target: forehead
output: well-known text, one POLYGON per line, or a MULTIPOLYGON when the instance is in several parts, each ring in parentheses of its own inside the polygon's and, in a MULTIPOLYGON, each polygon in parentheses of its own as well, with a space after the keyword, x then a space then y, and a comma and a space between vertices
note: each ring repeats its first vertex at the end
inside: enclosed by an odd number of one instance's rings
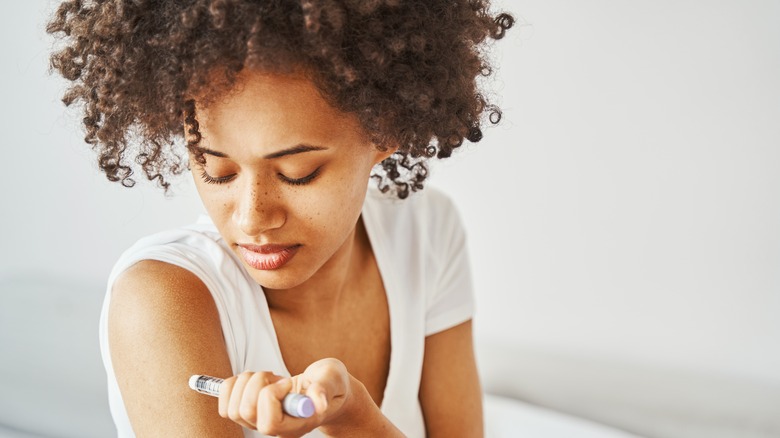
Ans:
POLYGON ((332 107, 323 97, 312 81, 301 75, 282 75, 248 70, 239 74, 234 86, 221 98, 217 99, 204 108, 198 108, 197 115, 204 138, 204 142, 257 144, 274 143, 277 147, 315 139, 321 142, 337 137, 350 136, 362 136, 362 131, 356 117, 332 107))

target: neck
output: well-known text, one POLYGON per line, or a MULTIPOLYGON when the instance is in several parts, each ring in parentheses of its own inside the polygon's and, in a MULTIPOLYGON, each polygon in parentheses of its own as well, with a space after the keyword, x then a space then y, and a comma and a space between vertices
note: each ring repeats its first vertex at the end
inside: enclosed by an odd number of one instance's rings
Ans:
POLYGON ((294 288, 282 290, 264 289, 270 312, 290 318, 299 318, 309 320, 328 320, 337 317, 339 313, 349 301, 350 294, 356 291, 362 264, 371 257, 366 257, 369 250, 368 237, 361 218, 343 244, 331 258, 308 280, 294 288))

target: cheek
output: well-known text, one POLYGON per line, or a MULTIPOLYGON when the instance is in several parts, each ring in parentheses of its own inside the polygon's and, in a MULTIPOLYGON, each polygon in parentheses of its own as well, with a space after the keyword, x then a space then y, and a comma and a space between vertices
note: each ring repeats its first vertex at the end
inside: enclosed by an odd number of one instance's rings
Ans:
POLYGON ((200 199, 206 211, 218 227, 221 228, 225 222, 226 218, 230 218, 230 213, 232 210, 232 205, 230 201, 229 193, 214 187, 202 181, 197 175, 193 175, 197 191, 200 199))
POLYGON ((337 178, 325 182, 302 203, 303 209, 301 217, 311 225, 317 227, 318 231, 339 234, 350 231, 354 227, 361 212, 367 188, 368 178, 356 172, 344 174, 337 178))
POLYGON ((311 224, 323 228, 331 229, 346 221, 350 221, 352 217, 359 213, 362 207, 362 199, 359 192, 354 189, 353 186, 331 186, 324 189, 313 196, 307 196, 306 201, 302 202, 302 209, 299 216, 311 224))

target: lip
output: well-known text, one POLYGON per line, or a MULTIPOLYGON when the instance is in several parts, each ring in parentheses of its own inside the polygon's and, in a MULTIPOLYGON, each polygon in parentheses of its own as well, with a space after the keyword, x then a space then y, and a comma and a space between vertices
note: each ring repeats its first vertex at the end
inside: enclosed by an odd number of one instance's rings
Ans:
POLYGON ((285 265, 294 257, 301 245, 284 245, 270 244, 264 245, 242 244, 237 244, 239 251, 245 262, 250 266, 258 270, 273 270, 278 269, 285 265))

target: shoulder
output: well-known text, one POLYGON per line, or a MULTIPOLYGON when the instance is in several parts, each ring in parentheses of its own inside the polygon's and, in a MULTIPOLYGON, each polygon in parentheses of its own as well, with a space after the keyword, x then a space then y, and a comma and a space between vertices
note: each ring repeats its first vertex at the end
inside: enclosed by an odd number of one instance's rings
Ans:
MULTIPOLYGON (((114 354, 117 333, 139 334, 143 325, 176 333, 202 328, 221 332, 220 337, 227 347, 231 360, 239 360, 243 357, 239 344, 245 333, 244 320, 230 315, 241 315, 247 301, 253 300, 253 290, 235 257, 225 245, 212 225, 198 224, 166 231, 143 238, 125 251, 116 263, 109 277, 100 322, 101 347, 104 353, 114 354)), ((148 335, 156 336, 152 330, 148 335)))
POLYGON ((154 307, 150 304, 157 303, 176 302, 176 304, 184 304, 191 302, 207 303, 212 299, 205 284, 192 272, 179 266, 161 261, 148 259, 139 261, 118 274, 112 286, 112 304, 119 302, 141 306, 154 307))
POLYGON ((187 386, 188 378, 195 373, 229 377, 233 372, 223 338, 219 315, 209 290, 197 276, 183 268, 156 260, 143 260, 131 266, 119 275, 113 285, 108 313, 107 328, 113 374, 119 387, 128 418, 138 434, 174 434, 186 430, 193 433, 211 428, 219 428, 225 437, 228 429, 235 428, 217 416, 214 401, 204 397, 197 397, 187 386))
POLYGON ((113 267, 108 283, 110 289, 120 276, 126 277, 125 272, 139 263, 143 268, 135 267, 131 276, 155 276, 161 271, 171 271, 163 274, 163 279, 175 272, 181 273, 169 278, 195 278, 215 293, 223 289, 230 289, 238 285, 222 283, 240 278, 240 269, 235 257, 226 246, 213 224, 206 217, 197 223, 189 226, 164 231, 140 239, 123 253, 113 267), (152 260, 165 263, 146 263, 152 260), (188 271, 185 276, 184 271, 188 271))
POLYGON ((253 290, 234 254, 227 248, 213 225, 202 221, 195 225, 166 231, 143 238, 122 254, 109 276, 105 302, 101 317, 101 333, 105 333, 120 323, 137 324, 142 317, 144 324, 153 324, 158 328, 168 323, 170 330, 192 330, 193 324, 208 323, 210 327, 220 328, 232 359, 241 359, 235 342, 244 332, 241 318, 230 318, 230 315, 240 314, 247 301, 253 298, 253 290))
POLYGON ((406 199, 401 200, 382 193, 375 189, 369 190, 366 201, 366 206, 375 221, 391 231, 400 232, 422 233, 427 236, 448 235, 455 231, 462 229, 460 214, 454 202, 446 193, 434 187, 427 187, 423 190, 412 194, 406 199))
POLYGON ((109 336, 112 341, 112 350, 116 349, 118 343, 145 343, 150 339, 138 334, 145 333, 153 334, 162 331, 177 338, 185 336, 197 328, 200 332, 206 328, 221 332, 218 312, 211 294, 206 286, 195 274, 181 267, 157 260, 143 260, 134 264, 118 275, 111 287, 111 298, 109 312, 109 336))
POLYGON ((198 277, 188 270, 178 266, 155 260, 141 260, 119 274, 111 286, 111 298, 108 310, 108 332, 111 343, 112 354, 121 350, 123 345, 132 349, 143 348, 151 340, 160 340, 157 334, 163 333, 174 338, 182 339, 194 332, 209 330, 221 333, 219 315, 210 291, 198 277))
POLYGON ((418 192, 403 200, 388 198, 375 191, 367 203, 364 217, 375 252, 379 257, 394 261, 395 268, 403 276, 420 279, 424 282, 437 282, 444 271, 449 271, 453 259, 464 257, 466 236, 460 215, 452 200, 443 192, 433 187, 426 187, 423 191, 418 192))
POLYGON ((412 193, 407 199, 400 199, 391 194, 385 194, 373 187, 368 190, 366 201, 368 204, 380 206, 386 208, 394 208, 402 211, 412 209, 437 209, 441 208, 454 210, 455 206, 451 198, 444 191, 432 186, 427 186, 423 190, 412 193))
POLYGON ((109 279, 109 289, 112 307, 134 306, 139 310, 145 308, 143 315, 153 316, 157 313, 164 311, 166 305, 190 307, 190 304, 207 305, 198 309, 213 308, 213 300, 207 284, 209 276, 203 274, 212 271, 208 266, 213 260, 212 253, 221 252, 218 238, 209 233, 209 223, 202 219, 197 223, 192 225, 159 232, 140 239, 123 253, 116 263, 109 279))

